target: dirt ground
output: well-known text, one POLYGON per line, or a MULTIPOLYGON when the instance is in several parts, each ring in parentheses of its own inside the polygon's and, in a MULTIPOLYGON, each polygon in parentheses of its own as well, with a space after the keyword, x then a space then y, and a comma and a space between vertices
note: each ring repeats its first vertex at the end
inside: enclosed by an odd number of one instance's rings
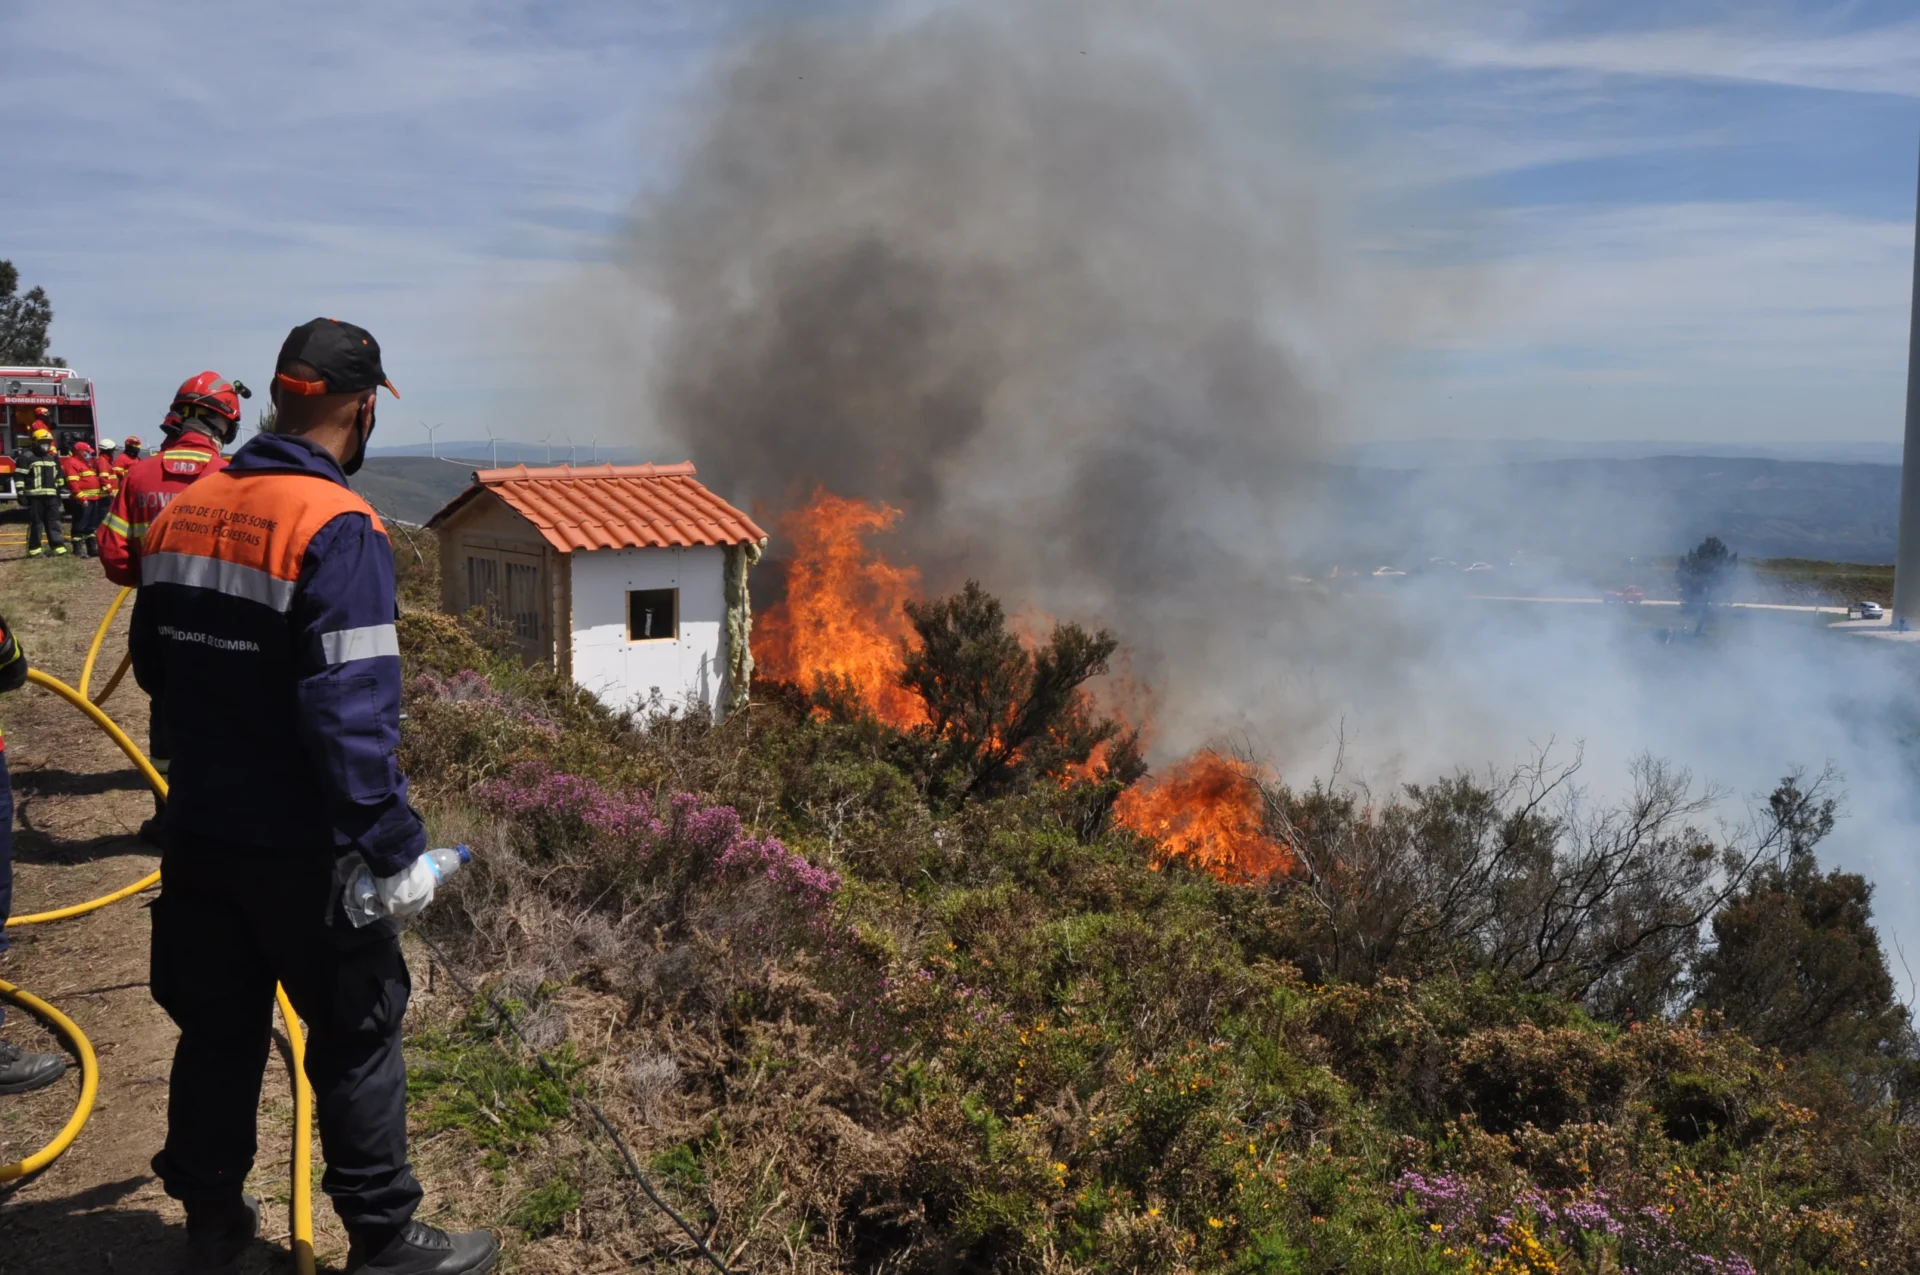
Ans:
MULTIPOLYGON (((0 1275, 82 1275, 93 1272, 164 1272, 173 1268, 184 1245, 183 1216, 164 1195, 148 1164, 164 1139, 168 1071, 176 1032, 147 993, 150 891, 81 918, 12 930, 13 950, 0 958, 0 976, 56 1005, 86 1032, 100 1061, 99 1094, 90 1121, 67 1153, 32 1179, 0 1186, 0 1275)), ((15 802, 15 916, 93 898, 136 880, 158 866, 158 857, 132 835, 153 807, 143 779, 106 737, 67 703, 31 685, 0 700, 15 802)), ((88 642, 117 591, 87 559, 25 559, 17 522, 0 519, 0 612, 19 630, 32 665, 77 684, 88 642)), ((289 1074, 277 1065, 269 1072, 260 1124, 260 1155, 250 1190, 263 1198, 262 1241, 232 1268, 242 1275, 293 1270, 288 1247, 292 1105, 289 1074)), ((77 1063, 61 1082, 36 1094, 0 1098, 0 1164, 17 1161, 50 1141, 71 1114, 81 1087, 77 1063)), ((147 705, 129 675, 105 707, 144 747, 147 705)), ((316 1248, 323 1270, 344 1259, 346 1240, 322 1195, 315 1206, 316 1248)), ((21 1009, 9 1008, 4 1033, 25 1049, 60 1051, 58 1038, 21 1009)), ((93 687, 96 695, 124 653, 129 604, 114 621, 93 687)))

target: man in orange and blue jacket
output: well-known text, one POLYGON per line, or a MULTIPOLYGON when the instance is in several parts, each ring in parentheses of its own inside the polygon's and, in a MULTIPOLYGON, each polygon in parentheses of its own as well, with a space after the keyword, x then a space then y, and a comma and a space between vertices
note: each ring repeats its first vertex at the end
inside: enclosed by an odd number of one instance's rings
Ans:
MULTIPOLYGON (((0 1040, 0 1094, 19 1094, 42 1088, 58 1079, 66 1070, 66 1060, 58 1055, 26 1053, 9 1041, 0 1040)), ((13 811, 4 735, 0 733, 0 954, 11 945, 4 927, 12 906, 12 831, 13 811)), ((4 618, 0 616, 0 693, 18 689, 26 680, 28 666, 24 651, 4 618)), ((5 1003, 0 1001, 0 1025, 5 1021, 5 1003)))
POLYGON ((339 881, 356 856, 370 867, 385 898, 410 881, 408 915, 432 898, 425 832, 397 764, 401 678, 392 551, 380 518, 345 483, 364 458, 379 386, 392 390, 372 336, 354 325, 319 318, 290 332, 275 368, 276 432, 251 438, 223 468, 180 492, 147 529, 130 640, 135 676, 161 707, 173 758, 163 831, 162 894, 153 907, 151 994, 181 1029, 172 1072, 167 1143, 153 1163, 168 1193, 187 1207, 190 1251, 210 1271, 243 1251, 257 1229, 258 1203, 241 1193, 255 1154, 255 1124, 277 979, 310 1029, 305 1068, 316 1094, 327 1169, 322 1183, 352 1240, 346 1269, 368 1275, 476 1275, 493 1267, 499 1246, 485 1231, 452 1236, 413 1218, 422 1195, 408 1161, 401 1023, 411 986, 392 919, 354 928, 343 913, 339 881))

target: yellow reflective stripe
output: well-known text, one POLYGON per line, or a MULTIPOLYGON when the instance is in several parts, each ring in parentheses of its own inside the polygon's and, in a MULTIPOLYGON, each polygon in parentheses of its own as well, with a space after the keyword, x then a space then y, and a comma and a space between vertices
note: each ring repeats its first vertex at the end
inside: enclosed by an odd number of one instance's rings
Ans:
POLYGON ((214 458, 213 454, 196 449, 178 448, 163 451, 163 455, 170 459, 177 459, 193 461, 208 462, 214 458))
POLYGON ((129 524, 117 515, 109 513, 102 525, 106 528, 124 537, 131 538, 132 532, 129 524))

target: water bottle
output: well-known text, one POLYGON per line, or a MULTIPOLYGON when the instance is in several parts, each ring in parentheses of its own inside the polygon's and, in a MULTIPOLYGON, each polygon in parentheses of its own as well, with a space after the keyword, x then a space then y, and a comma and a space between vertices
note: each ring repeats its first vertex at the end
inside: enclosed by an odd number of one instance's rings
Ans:
MULTIPOLYGON (((360 928, 387 915, 386 903, 379 896, 371 871, 364 861, 356 861, 344 883, 342 905, 351 925, 360 928)), ((436 879, 436 888, 472 860, 472 852, 467 845, 462 844, 451 848, 438 848, 427 851, 423 857, 433 871, 436 879)))

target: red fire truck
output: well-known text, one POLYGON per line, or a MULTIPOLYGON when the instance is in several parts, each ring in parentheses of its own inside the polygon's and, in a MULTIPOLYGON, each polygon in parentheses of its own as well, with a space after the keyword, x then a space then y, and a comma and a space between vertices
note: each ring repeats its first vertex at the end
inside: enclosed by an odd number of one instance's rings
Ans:
POLYGON ((44 406, 59 450, 68 450, 74 442, 83 440, 98 446, 98 423, 94 384, 69 368, 34 368, 0 367, 0 409, 6 414, 0 421, 0 499, 15 498, 14 453, 31 447, 30 434, 37 416, 35 409, 44 406))

